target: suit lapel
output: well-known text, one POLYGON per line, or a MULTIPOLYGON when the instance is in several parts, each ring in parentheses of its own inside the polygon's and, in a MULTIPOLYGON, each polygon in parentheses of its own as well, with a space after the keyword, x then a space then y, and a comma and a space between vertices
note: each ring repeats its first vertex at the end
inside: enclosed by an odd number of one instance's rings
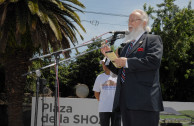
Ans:
POLYGON ((125 57, 126 51, 129 45, 129 43, 127 43, 123 49, 121 53, 121 56, 119 57, 125 57))
MULTIPOLYGON (((133 52, 139 47, 143 44, 145 38, 147 33, 145 32, 136 43, 133 47, 132 49, 129 53, 129 55, 133 52)), ((127 43, 123 49, 121 53, 121 56, 119 57, 125 57, 126 51, 129 45, 129 43, 127 43)))
POLYGON ((129 55, 133 52, 139 47, 142 45, 146 36, 146 33, 144 33, 136 43, 133 47, 131 51, 130 50, 129 55))

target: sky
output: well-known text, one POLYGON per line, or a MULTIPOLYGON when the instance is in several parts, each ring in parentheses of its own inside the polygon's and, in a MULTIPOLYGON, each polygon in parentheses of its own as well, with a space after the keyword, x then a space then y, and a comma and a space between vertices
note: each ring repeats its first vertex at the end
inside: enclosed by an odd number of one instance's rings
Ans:
MULTIPOLYGON (((91 12, 103 13, 116 14, 121 16, 115 16, 98 14, 90 13, 84 13, 86 14, 78 13, 80 17, 82 24, 86 30, 85 34, 81 29, 77 27, 81 33, 85 40, 81 40, 79 36, 77 36, 78 40, 78 42, 77 46, 88 41, 97 36, 99 36, 110 31, 114 31, 127 30, 128 26, 128 16, 133 10, 138 9, 142 9, 143 11, 143 7, 144 3, 146 3, 148 7, 149 5, 157 9, 157 4, 163 3, 164 0, 79 0, 80 2, 84 4, 86 8, 85 7, 84 11, 91 12)), ((187 7, 190 0, 176 0, 175 3, 177 5, 181 8, 187 7)), ((117 40, 115 43, 116 48, 120 44, 122 40, 117 40)), ((86 47, 82 47, 77 49, 80 51, 81 52, 87 49, 86 47)), ((101 38, 106 38, 111 36, 113 34, 106 34, 106 35, 101 38)), ((192 8, 194 8, 194 0, 191 0, 192 4, 192 8)), ((75 55, 75 51, 73 49, 71 55, 75 55)), ((149 26, 151 27, 151 22, 153 22, 151 19, 150 22, 149 26)))

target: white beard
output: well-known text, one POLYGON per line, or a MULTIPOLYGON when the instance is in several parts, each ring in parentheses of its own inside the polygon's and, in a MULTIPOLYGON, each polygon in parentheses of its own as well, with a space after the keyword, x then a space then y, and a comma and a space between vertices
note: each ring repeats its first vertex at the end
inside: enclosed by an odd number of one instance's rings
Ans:
POLYGON ((140 37, 140 33, 141 34, 146 31, 144 30, 142 25, 141 25, 135 29, 131 30, 133 31, 131 32, 127 35, 125 35, 124 42, 125 43, 130 42, 132 40, 136 40, 139 35, 140 37))

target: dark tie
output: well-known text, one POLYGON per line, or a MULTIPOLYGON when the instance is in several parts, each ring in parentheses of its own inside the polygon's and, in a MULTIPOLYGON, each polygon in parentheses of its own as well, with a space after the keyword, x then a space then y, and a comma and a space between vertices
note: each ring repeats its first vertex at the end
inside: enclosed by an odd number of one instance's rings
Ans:
MULTIPOLYGON (((130 52, 133 47, 133 42, 134 44, 135 40, 133 40, 129 42, 129 45, 126 51, 125 57, 128 57, 130 52)), ((125 70, 123 66, 121 74, 121 82, 124 83, 125 81, 125 70)))

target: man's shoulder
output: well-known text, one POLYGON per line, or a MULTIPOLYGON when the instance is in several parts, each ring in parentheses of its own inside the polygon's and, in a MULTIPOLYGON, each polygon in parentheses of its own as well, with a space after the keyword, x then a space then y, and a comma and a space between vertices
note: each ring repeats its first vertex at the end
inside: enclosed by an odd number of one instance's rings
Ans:
POLYGON ((153 38, 159 37, 159 35, 156 35, 147 33, 146 36, 146 37, 153 38))
POLYGON ((146 34, 146 37, 148 41, 158 41, 156 40, 162 41, 161 37, 159 36, 161 35, 148 34, 146 34))

